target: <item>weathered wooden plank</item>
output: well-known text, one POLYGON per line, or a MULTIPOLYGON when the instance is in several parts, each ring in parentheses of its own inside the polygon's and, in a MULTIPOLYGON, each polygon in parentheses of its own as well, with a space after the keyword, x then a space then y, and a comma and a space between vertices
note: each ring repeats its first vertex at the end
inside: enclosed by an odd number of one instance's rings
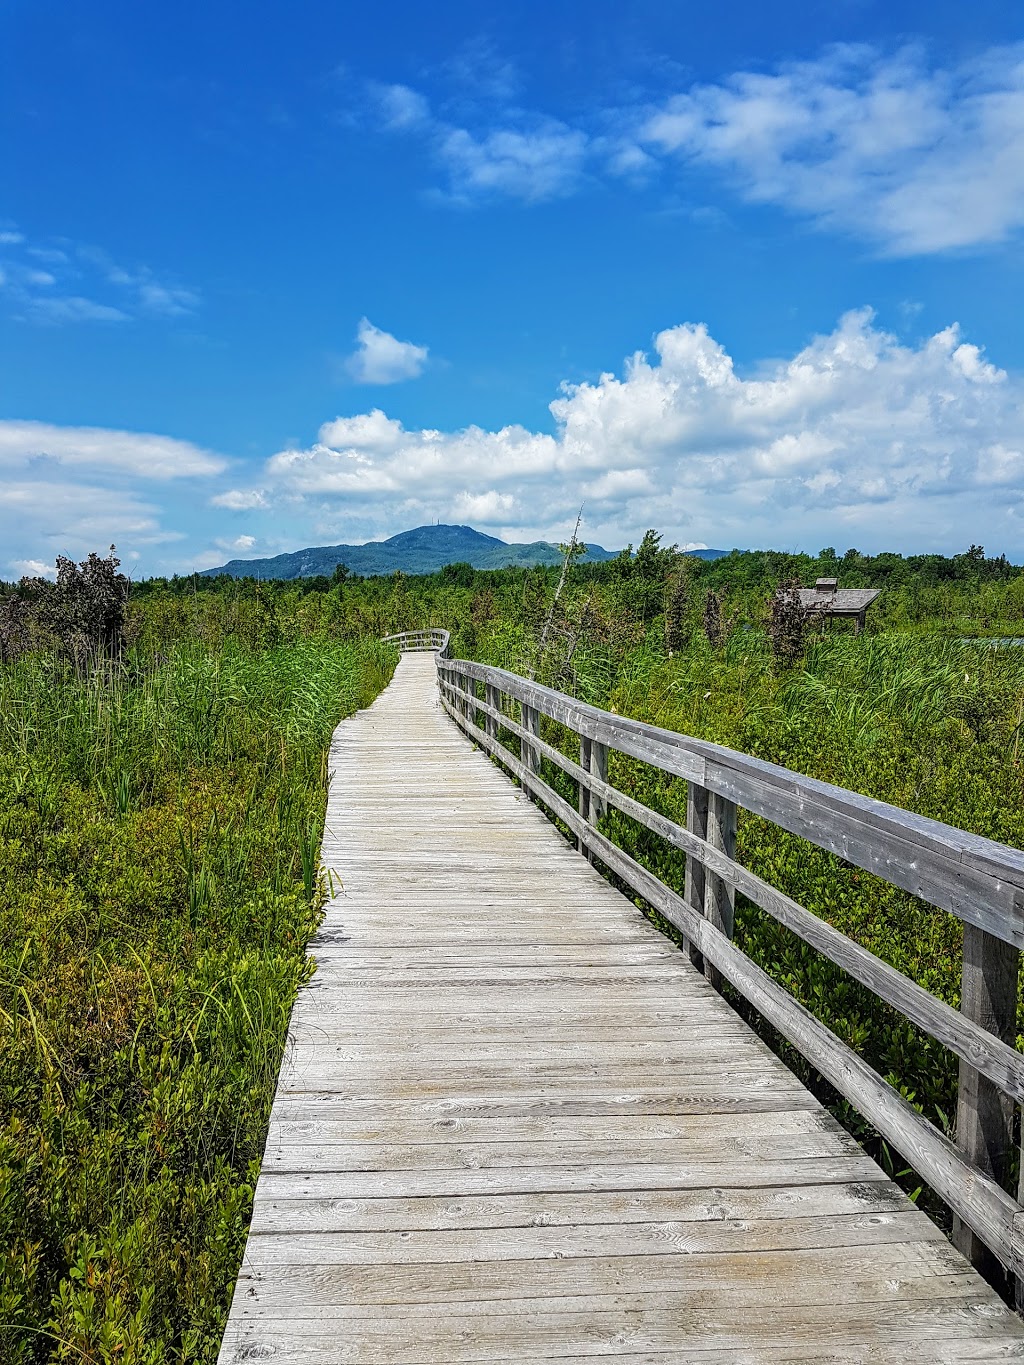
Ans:
MULTIPOLYGON (((403 1141, 319 1142, 297 1139, 286 1142, 272 1134, 265 1150, 264 1169, 276 1172, 308 1173, 323 1172, 465 1169, 480 1170, 566 1165, 618 1165, 623 1159, 624 1144, 621 1138, 602 1142, 594 1140, 481 1141, 445 1143, 403 1141)), ((760 1138, 730 1139, 719 1134, 705 1140, 633 1139, 627 1143, 632 1157, 652 1166, 685 1163, 687 1169, 728 1163, 731 1167, 755 1160, 775 1169, 779 1164, 835 1158, 841 1147, 837 1136, 829 1131, 810 1135, 787 1134, 760 1138)), ((851 1137, 844 1146, 857 1159, 864 1155, 851 1137)), ((838 1173, 844 1181, 847 1173, 844 1165, 838 1173)))
MULTIPOLYGON (((919 1302, 792 1305, 738 1309, 726 1316, 714 1307, 698 1310, 661 1305, 624 1316, 620 1311, 547 1313, 537 1306, 531 1314, 449 1311, 366 1322, 330 1338, 318 1333, 315 1320, 307 1324, 282 1322, 258 1338, 274 1349, 274 1360, 340 1362, 351 1365, 387 1360, 390 1365, 412 1365, 416 1362, 485 1361, 532 1358, 553 1348, 592 1355, 618 1355, 624 1342, 624 1322, 629 1322, 628 1345, 630 1350, 709 1349, 756 1352, 764 1345, 782 1347, 796 1337, 815 1338, 823 1349, 838 1336, 853 1342, 890 1342, 897 1333, 904 1340, 939 1341, 945 1350, 955 1337, 979 1338, 1014 1331, 1012 1314, 983 1294, 919 1302)), ((246 1359, 245 1351, 253 1342, 253 1329, 248 1322, 230 1326, 224 1342, 230 1359, 246 1359)))
POLYGON ((724 1083, 710 1084, 702 1080, 689 1083, 683 1092, 678 1085, 667 1088, 648 1086, 640 1090, 592 1083, 585 1089, 571 1089, 563 1083, 544 1086, 505 1084, 498 1092, 495 1087, 458 1085, 442 1095, 419 1094, 413 1107, 407 1098, 338 1083, 334 1088, 279 1088, 273 1112, 307 1115, 339 1111, 378 1119, 412 1113, 417 1117, 486 1116, 524 1116, 676 1115, 779 1112, 802 1107, 816 1112, 821 1106, 800 1084, 782 1085, 773 1079, 759 1084, 746 1083, 742 1094, 724 1083))
POLYGON ((423 1060, 430 1063, 473 1059, 502 1060, 514 1049, 521 1060, 547 1060, 554 1054, 581 1060, 620 1060, 633 1055, 685 1061, 693 1047, 695 1055, 706 1062, 731 1057, 734 1048, 751 1047, 750 1037, 739 1029, 714 1032, 710 1041, 718 1046, 705 1046, 705 1036, 680 1036, 678 1032, 662 1039, 645 1036, 632 1045, 622 1042, 621 1031, 606 1030, 597 1035, 565 1039, 564 1032, 548 1030, 544 1037, 530 1036, 525 1043, 520 1027, 467 1037, 463 1031, 416 1030, 416 1041, 410 1041, 409 1021, 405 1018, 374 1029, 375 1042, 352 1041, 351 1029, 344 1026, 344 1021, 309 1017, 292 1021, 291 1036, 296 1045, 312 1045, 329 1056, 348 1061, 378 1061, 387 1066, 423 1060))
POLYGON ((829 1114, 799 1110, 761 1114, 737 1115, 624 1117, 620 1116, 549 1117, 542 1120, 522 1118, 469 1118, 419 1119, 413 1114, 392 1122, 374 1122, 338 1113, 332 1116, 299 1120, 273 1117, 268 1141, 396 1141, 399 1137, 406 1142, 502 1142, 512 1138, 522 1141, 618 1141, 630 1143, 654 1139, 674 1139, 681 1143, 755 1140, 819 1134, 844 1134, 829 1114))
MULTIPOLYGON (((242 1318, 257 1316, 271 1306, 281 1319, 316 1317, 326 1319, 378 1317, 384 1312, 403 1315, 429 1304, 479 1305, 497 1313, 632 1311, 654 1308, 668 1299, 675 1309, 740 1308, 815 1303, 814 1249, 784 1252, 705 1255, 666 1255, 641 1258, 636 1266, 623 1257, 565 1259, 553 1268, 537 1260, 520 1262, 512 1278, 507 1263, 487 1261, 452 1265, 442 1277, 435 1267, 399 1266, 383 1277, 375 1267, 263 1267, 258 1275, 246 1276, 249 1291, 240 1303, 242 1318)), ((898 1243, 888 1247, 837 1249, 822 1286, 831 1302, 845 1304, 976 1296, 978 1287, 959 1258, 952 1258, 936 1243, 898 1243)))
MULTIPOLYGON (((434 1037, 451 1035, 461 1038, 499 1038, 521 1041, 523 1037, 563 1039, 569 1029, 577 1038, 597 1037, 620 1039, 635 1017, 633 1000, 624 999, 617 1007, 614 1002, 602 1003, 601 1008, 588 1008, 588 1001, 549 1014, 536 1007, 507 1010, 453 1006, 444 1010, 439 1009, 417 1023, 417 1036, 428 1046, 434 1037)), ((645 1012, 644 1040, 673 1039, 680 1035, 749 1036, 742 1021, 714 1019, 703 1027, 687 1014, 690 997, 673 1000, 670 1007, 653 1008, 645 1012)), ((352 1037, 351 1014, 339 1010, 329 994, 318 1004, 318 997, 305 996, 292 1018, 301 1027, 345 1028, 347 1037, 352 1037)), ((365 1016, 371 1020, 372 1034, 385 1046, 399 1033, 406 1046, 416 1050, 416 1041, 410 1038, 406 1018, 392 1010, 379 1010, 365 1016)))
MULTIPOLYGON (((253 1266, 290 1265, 432 1265, 446 1267, 466 1262, 552 1260, 661 1257, 667 1254, 712 1255, 812 1249, 819 1252, 819 1266, 828 1263, 821 1253, 837 1247, 868 1248, 913 1240, 918 1222, 909 1211, 735 1220, 723 1218, 680 1222, 673 1220, 500 1227, 462 1227, 425 1231, 368 1229, 356 1232, 260 1234, 251 1236, 247 1259, 253 1266)), ((960 1256, 958 1263, 980 1294, 983 1283, 960 1256)), ((941 1235, 921 1239, 945 1243, 941 1235)))
POLYGON ((320 1196, 313 1181, 292 1198, 276 1194, 257 1201, 252 1231, 299 1234, 532 1227, 583 1227, 593 1224, 619 1226, 640 1222, 656 1228, 665 1224, 697 1223, 700 1246, 707 1254, 723 1251, 719 1239, 723 1226, 740 1250, 753 1250, 758 1237, 762 1249, 804 1246, 874 1245, 908 1238, 946 1243, 942 1232, 927 1219, 915 1218, 906 1198, 891 1182, 877 1180, 869 1182, 767 1187, 717 1187, 712 1190, 649 1190, 643 1191, 535 1192, 525 1195, 382 1197, 330 1199, 320 1196), (785 1226, 761 1228, 748 1246, 740 1228, 783 1219, 785 1226))
MULTIPOLYGON (((774 1185, 836 1184, 885 1178, 868 1155, 841 1151, 825 1157, 773 1161, 741 1156, 727 1162, 681 1160, 644 1163, 630 1159, 626 1150, 617 1165, 611 1163, 510 1166, 442 1167, 427 1169, 318 1172, 315 1178, 319 1195, 329 1198, 422 1195, 518 1194, 559 1189, 565 1191, 673 1189, 713 1189, 729 1181, 753 1188, 774 1185)), ((262 1176, 267 1192, 290 1196, 314 1177, 310 1174, 277 1173, 269 1169, 262 1176)))

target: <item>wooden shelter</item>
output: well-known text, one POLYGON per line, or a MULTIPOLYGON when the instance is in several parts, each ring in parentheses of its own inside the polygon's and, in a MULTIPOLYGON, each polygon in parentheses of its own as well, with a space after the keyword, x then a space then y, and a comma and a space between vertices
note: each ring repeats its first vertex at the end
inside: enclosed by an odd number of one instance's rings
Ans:
POLYGON ((850 618, 855 620, 857 633, 864 629, 867 609, 880 594, 881 589, 840 589, 835 578, 818 578, 813 588, 800 588, 799 595, 801 604, 807 614, 817 613, 830 618, 850 618))

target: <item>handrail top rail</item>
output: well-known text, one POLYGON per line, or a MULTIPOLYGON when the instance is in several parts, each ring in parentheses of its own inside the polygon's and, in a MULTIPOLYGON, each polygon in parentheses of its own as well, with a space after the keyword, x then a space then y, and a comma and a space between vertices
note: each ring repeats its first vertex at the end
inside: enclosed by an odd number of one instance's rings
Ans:
POLYGON ((445 665, 485 683, 502 684, 502 690, 537 707, 553 719, 563 719, 552 710, 565 708, 566 702, 585 728, 572 726, 587 737, 605 741, 604 733, 609 727, 697 757, 715 760, 777 787, 835 801, 840 808, 847 805, 852 813, 890 821, 894 826, 949 855, 955 851, 1004 869, 1015 883, 1024 887, 1024 851, 887 803, 724 746, 607 711, 497 667, 460 660, 447 660, 445 665), (547 701, 552 711, 546 710, 542 704, 547 701))
POLYGON ((449 657, 450 633, 439 626, 395 633, 385 639, 406 648, 435 652, 438 667, 493 687, 589 739, 707 788, 810 842, 1017 947, 1024 947, 1024 851, 724 746, 607 711, 499 667, 449 657))
POLYGON ((418 643, 416 645, 406 644, 412 637, 418 642, 428 637, 430 641, 429 649, 438 652, 441 657, 447 657, 450 641, 450 633, 443 628, 433 627, 416 630, 398 632, 381 638, 383 643, 397 643, 400 649, 408 647, 412 649, 424 647, 418 643))

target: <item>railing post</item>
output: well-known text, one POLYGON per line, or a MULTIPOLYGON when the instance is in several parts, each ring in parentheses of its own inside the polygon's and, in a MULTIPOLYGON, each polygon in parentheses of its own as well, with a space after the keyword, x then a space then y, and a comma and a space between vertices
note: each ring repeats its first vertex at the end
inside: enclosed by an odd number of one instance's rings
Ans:
MULTIPOLYGON (((964 923, 961 1013, 1011 1046, 1015 1045, 1016 1029, 1019 950, 974 925, 964 923)), ((1014 1116, 1012 1101, 994 1083, 960 1059, 956 1130, 956 1145, 972 1164, 1004 1186, 1008 1174, 1014 1116)), ((996 1260, 968 1226, 954 1216, 953 1243, 981 1271, 995 1268, 996 1260)))
POLYGON ((467 723, 475 723, 478 718, 475 703, 477 699, 476 692, 476 680, 468 676, 464 679, 465 695, 465 714, 467 723))
MULTIPOLYGON (((582 780, 578 785, 578 811, 584 821, 590 823, 590 790, 582 780)), ((589 773, 591 769, 592 747, 592 740, 588 737, 580 735, 580 766, 585 772, 589 773)), ((576 839, 577 852, 587 853, 586 845, 580 837, 576 839)))
POLYGON ((461 673, 455 672, 453 676, 453 681, 457 694, 455 701, 456 709, 464 721, 468 718, 468 699, 466 695, 466 679, 461 673))
MULTIPOLYGON (((496 711, 500 710, 500 690, 492 684, 485 684, 485 703, 496 711)), ((485 719, 485 731, 490 738, 496 741, 498 736, 498 719, 486 714, 485 719)))
MULTIPOLYGON (((607 745, 594 740, 591 744, 591 754, 589 770, 595 778, 603 782, 608 782, 608 755, 609 751, 607 745)), ((596 826, 606 813, 607 803, 603 798, 591 792, 590 801, 590 820, 596 826)))
MULTIPOLYGON (((737 812, 735 803, 716 793, 709 793, 707 816, 707 841, 731 859, 735 857, 737 822, 737 812)), ((714 872, 706 872, 705 883, 704 910, 705 918, 728 937, 733 938, 735 890, 714 872)), ((721 978, 718 971, 705 962, 705 976, 716 989, 721 990, 721 978)))
MULTIPOLYGON (((608 747, 586 736, 580 735, 580 766, 587 772, 602 781, 607 781, 608 747)), ((606 807, 605 801, 591 792, 585 784, 579 783, 579 812, 582 818, 590 824, 596 826, 604 814, 606 807)), ((586 849, 582 841, 577 839, 577 850, 586 854, 591 862, 595 862, 595 855, 586 849)))
MULTIPOLYGON (((697 838, 706 841, 708 820, 708 790, 689 778, 687 785, 687 830, 697 838)), ((684 900, 690 909, 697 915, 703 917, 704 913, 706 878, 704 865, 693 855, 687 855, 684 900)), ((703 956, 693 944, 687 942, 691 963, 700 971, 704 970, 703 956)))
MULTIPOLYGON (((521 703, 521 720, 523 728, 529 733, 539 737, 540 729, 540 715, 536 708, 526 703, 521 703)), ((530 743, 524 742, 522 746, 522 760, 532 773, 539 774, 541 765, 539 751, 530 743)))

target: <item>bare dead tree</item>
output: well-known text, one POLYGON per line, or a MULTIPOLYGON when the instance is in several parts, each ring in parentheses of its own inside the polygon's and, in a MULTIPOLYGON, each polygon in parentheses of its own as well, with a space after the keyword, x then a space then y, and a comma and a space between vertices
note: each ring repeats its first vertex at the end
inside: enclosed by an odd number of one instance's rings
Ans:
POLYGON ((684 559, 681 567, 669 581, 665 604, 665 641, 667 653, 671 656, 685 647, 687 638, 686 621, 689 604, 689 586, 684 559))
POLYGON ((710 588, 705 596, 702 620, 703 629, 708 642, 713 649, 719 649, 724 642, 726 631, 726 625, 723 609, 725 597, 725 588, 721 592, 710 588))
POLYGON ((529 668, 528 675, 531 680, 535 678, 537 670, 543 660, 570 569, 577 558, 586 552, 586 546, 580 542, 578 536, 582 518, 581 506, 572 535, 568 544, 560 547, 563 551, 563 559, 560 576, 552 602, 543 624, 534 657, 529 668))

